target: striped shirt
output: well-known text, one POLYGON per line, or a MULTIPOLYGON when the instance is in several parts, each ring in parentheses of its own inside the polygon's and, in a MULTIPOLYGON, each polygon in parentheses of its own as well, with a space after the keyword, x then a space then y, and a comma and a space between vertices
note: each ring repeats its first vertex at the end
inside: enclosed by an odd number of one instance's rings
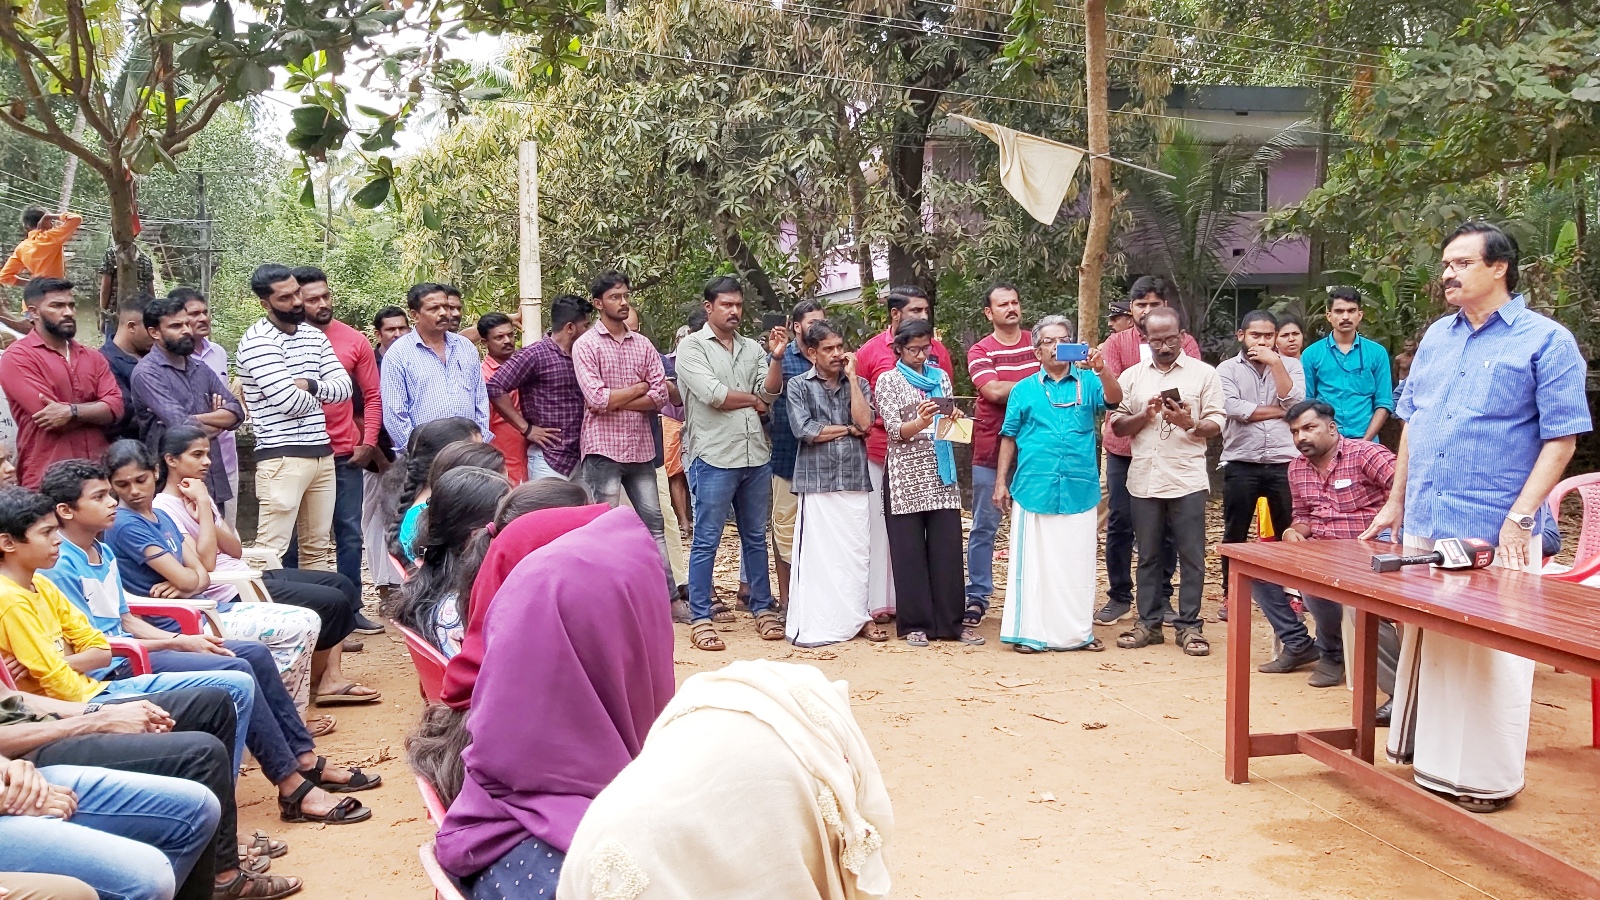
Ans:
POLYGON ((255 434, 256 460, 283 456, 322 457, 332 452, 321 404, 347 401, 352 395, 352 383, 325 335, 311 324, 303 323, 292 333, 286 333, 264 317, 247 330, 236 348, 236 362, 243 386, 245 403, 255 434), (294 384, 296 378, 313 382, 314 392, 301 389, 294 384))
POLYGON ((980 391, 976 405, 973 438, 973 465, 991 468, 997 467, 999 433, 1006 414, 1006 405, 993 403, 981 398, 981 387, 995 381, 1018 383, 1039 372, 1041 368, 1032 345, 1031 331, 1023 329, 1018 344, 1009 346, 1002 343, 992 334, 975 343, 968 351, 967 365, 972 383, 980 391))

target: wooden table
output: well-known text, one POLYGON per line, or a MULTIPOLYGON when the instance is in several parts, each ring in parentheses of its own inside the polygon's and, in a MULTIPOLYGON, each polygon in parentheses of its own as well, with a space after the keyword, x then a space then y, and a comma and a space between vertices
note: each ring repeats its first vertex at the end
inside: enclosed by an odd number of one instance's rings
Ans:
POLYGON ((1506 569, 1448 571, 1417 565, 1392 573, 1374 573, 1370 563, 1372 554, 1403 551, 1394 545, 1350 540, 1287 543, 1267 542, 1223 544, 1220 552, 1231 560, 1229 581, 1230 613, 1228 642, 1225 770, 1230 783, 1247 783, 1250 758, 1305 753, 1410 812, 1424 816, 1445 830, 1479 841, 1503 857, 1556 884, 1585 896, 1600 897, 1600 877, 1530 842, 1495 828, 1492 815, 1474 814, 1419 787, 1410 777, 1399 777, 1374 767, 1378 624, 1380 617, 1405 623, 1600 679, 1600 591, 1506 569), (1250 707, 1252 584, 1257 581, 1277 584, 1346 605, 1355 610, 1353 727, 1270 734, 1250 733, 1250 707))

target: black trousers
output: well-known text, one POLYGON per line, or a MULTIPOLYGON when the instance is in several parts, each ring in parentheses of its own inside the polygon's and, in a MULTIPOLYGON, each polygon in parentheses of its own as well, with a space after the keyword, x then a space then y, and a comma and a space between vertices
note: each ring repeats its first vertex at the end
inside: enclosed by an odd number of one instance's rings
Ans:
MULTIPOLYGON (((899 637, 918 631, 925 632, 930 640, 955 639, 960 636, 965 605, 965 579, 960 510, 940 509, 927 512, 885 515, 896 594, 896 624, 899 637)), ((890 491, 886 475, 884 483, 886 510, 890 491)))
MULTIPOLYGON (((1257 463, 1230 461, 1223 468, 1223 543, 1239 543, 1248 539, 1258 499, 1266 498, 1274 528, 1279 534, 1290 525, 1292 514, 1292 499, 1287 473, 1288 463, 1257 463)), ((1229 560, 1224 556, 1222 563, 1224 594, 1228 589, 1229 560)))
POLYGON ((281 568, 263 571, 263 580, 274 601, 309 609, 317 613, 322 622, 315 650, 324 651, 340 645, 356 628, 356 611, 361 608, 359 588, 337 572, 281 568))
MULTIPOLYGON (((1134 606, 1133 553, 1135 538, 1130 495, 1127 488, 1127 477, 1132 457, 1106 453, 1108 511, 1105 553, 1108 582, 1108 602, 1116 606, 1129 607, 1134 606)), ((1177 553, 1170 532, 1163 538, 1161 554, 1164 564, 1162 600, 1170 608, 1173 593, 1171 582, 1177 566, 1177 553)))
POLYGON ((184 779, 202 784, 217 797, 222 811, 213 845, 213 854, 201 856, 188 878, 178 889, 174 900, 209 900, 217 872, 238 868, 237 812, 232 764, 235 712, 228 692, 217 688, 197 688, 165 692, 152 697, 116 701, 150 700, 167 711, 176 722, 173 732, 158 734, 89 734, 65 738, 38 748, 24 757, 37 766, 64 765, 88 766, 184 779))
POLYGON ((1175 627, 1181 630, 1202 628, 1200 614, 1203 590, 1206 537, 1205 514, 1209 491, 1199 491, 1176 498, 1131 498, 1131 510, 1139 554, 1137 577, 1137 607, 1139 621, 1149 630, 1159 632, 1169 603, 1162 597, 1163 588, 1170 589, 1170 577, 1161 553, 1162 542, 1169 532, 1175 545, 1179 561, 1180 582, 1175 627))

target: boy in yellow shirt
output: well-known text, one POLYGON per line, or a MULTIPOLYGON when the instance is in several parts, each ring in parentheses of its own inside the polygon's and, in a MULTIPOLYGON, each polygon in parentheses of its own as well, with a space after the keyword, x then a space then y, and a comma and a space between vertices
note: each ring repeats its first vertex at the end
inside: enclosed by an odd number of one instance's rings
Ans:
POLYGON ((112 660, 109 642, 40 571, 55 564, 61 540, 53 505, 42 495, 21 487, 0 488, 0 658, 21 690, 64 701, 89 703, 90 712, 108 700, 147 696, 159 703, 160 692, 199 687, 220 687, 228 692, 237 712, 233 766, 240 766, 255 696, 255 683, 249 675, 230 671, 167 673, 136 676, 107 681, 98 678, 108 675, 112 660))

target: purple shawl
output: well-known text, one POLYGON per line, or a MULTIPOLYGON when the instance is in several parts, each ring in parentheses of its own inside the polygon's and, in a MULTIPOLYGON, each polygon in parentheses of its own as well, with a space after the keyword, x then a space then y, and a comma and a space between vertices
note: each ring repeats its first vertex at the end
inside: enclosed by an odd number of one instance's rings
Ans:
POLYGON ((485 651, 467 724, 474 741, 464 755, 467 778, 436 837, 436 853, 444 868, 461 878, 482 871, 531 835, 564 852, 592 799, 639 753, 651 724, 674 694, 674 635, 657 544, 633 510, 615 509, 526 556, 507 577, 488 613, 485 651))

